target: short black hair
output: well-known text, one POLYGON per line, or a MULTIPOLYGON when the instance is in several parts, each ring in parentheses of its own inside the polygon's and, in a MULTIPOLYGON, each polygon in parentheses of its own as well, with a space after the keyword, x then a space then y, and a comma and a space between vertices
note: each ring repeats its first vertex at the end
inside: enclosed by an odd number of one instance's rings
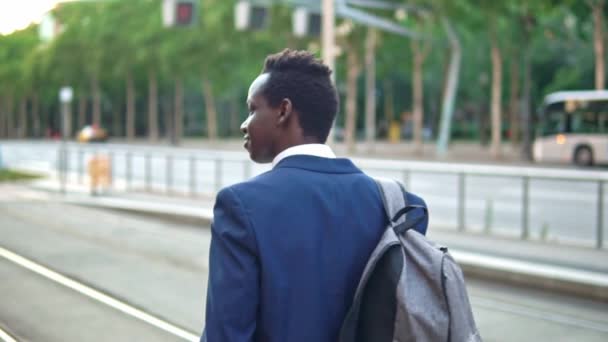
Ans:
POLYGON ((290 99, 295 110, 299 115, 299 120, 305 135, 315 137, 322 143, 326 142, 338 109, 338 96, 330 76, 332 71, 311 53, 307 51, 286 49, 279 53, 270 55, 266 59, 262 73, 269 73, 269 79, 263 89, 262 93, 271 106, 278 106, 284 98, 290 99))

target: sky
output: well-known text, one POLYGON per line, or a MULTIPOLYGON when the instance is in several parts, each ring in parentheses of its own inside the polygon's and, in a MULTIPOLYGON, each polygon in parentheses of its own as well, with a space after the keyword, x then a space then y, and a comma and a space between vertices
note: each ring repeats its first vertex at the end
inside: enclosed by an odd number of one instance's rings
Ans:
POLYGON ((44 14, 46 12, 54 7, 58 0, 0 0, 0 34, 8 34, 16 30, 26 28, 31 22, 39 22, 44 14))

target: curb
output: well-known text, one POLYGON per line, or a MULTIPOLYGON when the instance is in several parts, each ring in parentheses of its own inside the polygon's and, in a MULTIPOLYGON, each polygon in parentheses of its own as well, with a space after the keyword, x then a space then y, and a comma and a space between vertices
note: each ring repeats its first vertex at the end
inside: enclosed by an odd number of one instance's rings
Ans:
POLYGON ((153 204, 131 200, 98 198, 95 200, 84 200, 82 197, 77 199, 66 199, 62 202, 74 205, 98 208, 134 214, 140 216, 155 218, 173 223, 192 225, 196 225, 207 226, 211 224, 213 216, 212 210, 193 207, 187 207, 165 203, 161 204, 153 204))
MULTIPOLYGON (((601 273, 514 259, 470 252, 458 249, 450 249, 450 253, 461 267, 465 276, 509 283, 515 285, 534 287, 588 298, 608 302, 608 275, 601 273)), ((165 220, 169 222, 192 225, 209 226, 213 218, 213 210, 162 203, 158 204, 131 200, 98 198, 94 200, 86 200, 80 199, 67 199, 63 202, 76 205, 100 208, 128 213, 165 220)))
POLYGON ((539 263, 486 255, 459 250, 451 249, 450 253, 461 267, 465 276, 470 277, 494 280, 512 284, 531 287, 584 297, 605 302, 608 302, 608 275, 601 273, 539 263))

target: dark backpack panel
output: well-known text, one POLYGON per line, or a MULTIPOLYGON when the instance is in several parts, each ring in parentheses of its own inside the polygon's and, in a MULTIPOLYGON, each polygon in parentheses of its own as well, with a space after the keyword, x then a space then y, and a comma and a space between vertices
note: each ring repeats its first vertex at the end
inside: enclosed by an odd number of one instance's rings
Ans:
POLYGON ((365 287, 361 300, 361 308, 357 330, 357 342, 391 342, 393 341, 397 296, 396 292, 403 268, 404 261, 402 248, 399 244, 388 249, 378 262, 365 287))

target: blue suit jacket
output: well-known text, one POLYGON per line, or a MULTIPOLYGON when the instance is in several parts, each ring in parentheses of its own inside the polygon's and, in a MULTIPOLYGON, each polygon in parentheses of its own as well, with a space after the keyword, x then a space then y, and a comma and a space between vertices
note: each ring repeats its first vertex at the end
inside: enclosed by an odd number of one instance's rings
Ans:
MULTIPOLYGON (((211 342, 273 341, 282 342, 312 341, 320 342, 337 340, 342 322, 350 306, 362 272, 370 255, 380 238, 387 221, 378 189, 373 179, 364 174, 347 159, 330 159, 304 155, 296 155, 284 159, 275 168, 248 181, 225 188, 217 196, 212 227, 205 331, 201 340, 211 342)), ((415 204, 425 204, 420 198, 409 194, 408 202, 415 204)), ((425 233, 427 223, 424 219, 415 229, 425 233)), ((408 214, 416 217, 422 212, 408 214)))

